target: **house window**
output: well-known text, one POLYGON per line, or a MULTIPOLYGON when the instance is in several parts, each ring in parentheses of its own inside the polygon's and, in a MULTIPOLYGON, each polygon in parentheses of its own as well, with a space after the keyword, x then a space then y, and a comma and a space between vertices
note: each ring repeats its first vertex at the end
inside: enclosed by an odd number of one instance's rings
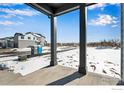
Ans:
POLYGON ((35 37, 32 39, 35 40, 35 37))
POLYGON ((29 36, 28 39, 31 39, 29 36))
POLYGON ((21 39, 24 39, 24 36, 21 36, 21 39))

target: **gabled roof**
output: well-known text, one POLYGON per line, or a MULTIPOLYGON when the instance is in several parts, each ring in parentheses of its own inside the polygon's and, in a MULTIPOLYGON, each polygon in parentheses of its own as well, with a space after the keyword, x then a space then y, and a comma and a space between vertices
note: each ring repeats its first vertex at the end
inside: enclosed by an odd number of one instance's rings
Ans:
POLYGON ((24 34, 31 34, 37 37, 44 37, 44 38, 46 37, 38 33, 28 32, 24 34))
POLYGON ((14 37, 16 35, 25 36, 21 33, 15 33, 14 37))

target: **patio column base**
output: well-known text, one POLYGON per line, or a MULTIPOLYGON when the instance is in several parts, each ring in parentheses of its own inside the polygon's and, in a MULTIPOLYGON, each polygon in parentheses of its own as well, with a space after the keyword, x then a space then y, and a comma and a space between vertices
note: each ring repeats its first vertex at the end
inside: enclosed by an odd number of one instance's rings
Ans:
POLYGON ((86 71, 85 67, 79 67, 78 72, 84 75, 86 75, 86 71))
POLYGON ((57 65, 57 61, 56 63, 53 61, 51 61, 50 64, 50 66, 54 66, 57 65))

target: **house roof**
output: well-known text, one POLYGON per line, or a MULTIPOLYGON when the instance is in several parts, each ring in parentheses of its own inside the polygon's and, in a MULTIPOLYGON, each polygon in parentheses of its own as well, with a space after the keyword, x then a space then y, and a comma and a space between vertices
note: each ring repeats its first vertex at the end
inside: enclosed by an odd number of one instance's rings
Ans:
POLYGON ((15 33, 15 35, 25 36, 22 34, 22 33, 15 33))
MULTIPOLYGON (((78 9, 79 9, 79 6, 83 3, 28 3, 28 5, 32 7, 45 14, 49 16, 49 15, 53 15, 56 16, 61 15, 68 12, 78 9)), ((96 3, 87 3, 86 2, 85 7, 95 4, 96 3)))
POLYGON ((11 39, 15 38, 11 36, 9 37, 0 38, 0 40, 11 39))
POLYGON ((44 38, 46 37, 38 33, 28 32, 24 34, 31 34, 37 37, 44 37, 44 38))

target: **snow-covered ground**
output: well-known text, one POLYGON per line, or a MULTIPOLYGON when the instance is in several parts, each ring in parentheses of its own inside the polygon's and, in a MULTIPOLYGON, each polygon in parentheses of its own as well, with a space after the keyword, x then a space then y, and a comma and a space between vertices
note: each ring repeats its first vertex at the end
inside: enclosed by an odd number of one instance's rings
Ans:
MULTIPOLYGON (((87 65, 88 71, 101 74, 107 75, 115 77, 120 78, 120 49, 103 49, 89 48, 88 46, 87 51, 87 65)), ((15 70, 12 72, 17 73, 19 73, 24 76, 37 70, 47 66, 50 64, 50 54, 47 55, 30 58, 25 61, 20 62, 13 59, 17 59, 17 56, 13 57, 0 58, 0 62, 3 63, 5 63, 10 69, 11 70, 15 70)), ((70 50, 65 52, 61 52, 57 54, 57 60, 59 65, 70 67, 77 69, 78 69, 79 63, 79 48, 72 50, 70 50)), ((46 47, 44 47, 43 50, 43 52, 50 51, 50 48, 46 47)), ((66 47, 60 47, 58 50, 68 49, 66 47)), ((24 49, 25 50, 30 50, 28 49, 24 49)), ((22 50, 20 51, 23 51, 23 48, 22 50)))
POLYGON ((14 64, 14 73, 19 73, 24 76, 25 75, 26 75, 33 72, 38 70, 49 65, 50 63, 50 56, 47 55, 47 56, 40 57, 40 56, 28 59, 28 60, 21 62, 17 62, 17 64, 14 64))
POLYGON ((6 67, 10 68, 9 69, 9 71, 13 71, 15 73, 19 73, 24 76, 40 69, 44 67, 49 66, 50 62, 50 55, 47 55, 43 56, 39 56, 27 59, 28 60, 22 61, 20 61, 14 60, 18 58, 17 56, 13 57, 5 57, 9 60, 5 60, 5 58, 3 59, 4 58, 0 58, 0 63, 2 64, 6 64, 6 67))
POLYGON ((10 50, 12 51, 16 51, 20 52, 27 51, 31 51, 31 48, 14 48, 10 50))
MULTIPOLYGON (((107 75, 118 78, 120 78, 120 49, 101 49, 91 48, 87 48, 87 70, 91 72, 107 75)), ((58 55, 58 59, 59 65, 61 65, 74 68, 77 69, 78 69, 79 63, 79 49, 77 48, 78 49, 67 51, 68 52, 58 53, 57 57, 58 55)))

